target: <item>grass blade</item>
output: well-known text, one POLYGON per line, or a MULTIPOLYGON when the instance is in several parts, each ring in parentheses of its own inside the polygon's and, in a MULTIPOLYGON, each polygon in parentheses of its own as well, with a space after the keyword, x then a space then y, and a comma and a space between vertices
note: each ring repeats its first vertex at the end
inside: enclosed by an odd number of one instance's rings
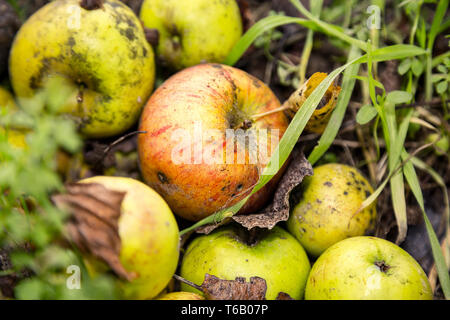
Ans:
MULTIPOLYGON (((404 175, 421 209, 428 235, 440 282, 446 299, 450 299, 450 279, 447 265, 438 239, 432 225, 427 216, 425 209, 423 196, 418 178, 411 160, 407 161, 403 168, 404 175)), ((404 161, 410 157, 408 153, 403 149, 402 156, 404 161)), ((413 158, 415 162, 420 164, 417 158, 413 158)))
MULTIPOLYGON (((300 84, 301 86, 305 81, 306 71, 310 56, 313 45, 313 41, 314 31, 310 29, 308 31, 302 54, 300 62, 299 70, 300 84)), ((310 5, 312 14, 320 18, 320 15, 323 3, 323 0, 310 0, 310 5)))
POLYGON ((308 28, 313 29, 317 28, 313 22, 300 18, 283 16, 279 15, 265 17, 260 20, 251 27, 240 39, 233 48, 223 63, 229 65, 234 65, 241 57, 254 41, 257 38, 265 32, 282 25, 293 23, 300 24, 308 28))
MULTIPOLYGON (((317 162, 324 153, 328 150, 335 138, 343 121, 348 104, 352 95, 356 80, 354 76, 358 74, 359 68, 359 64, 355 63, 347 68, 343 73, 342 86, 342 90, 340 94, 335 108, 327 126, 320 139, 317 146, 312 151, 307 160, 313 165, 317 162)), ((360 50, 356 47, 352 45, 348 57, 348 62, 357 59, 360 55, 360 50)))

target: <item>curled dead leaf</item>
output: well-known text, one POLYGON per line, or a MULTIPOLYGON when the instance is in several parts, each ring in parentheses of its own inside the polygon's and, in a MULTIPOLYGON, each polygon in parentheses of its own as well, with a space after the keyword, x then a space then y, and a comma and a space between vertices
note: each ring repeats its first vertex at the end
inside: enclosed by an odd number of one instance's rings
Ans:
POLYGON ((249 282, 246 282, 246 279, 242 277, 238 277, 234 280, 223 280, 213 275, 205 274, 205 278, 201 286, 205 296, 209 300, 265 300, 265 298, 267 287, 266 282, 263 278, 257 277, 251 277, 249 282))
POLYGON ((235 221, 244 227, 250 230, 256 227, 266 229, 272 229, 278 222, 285 221, 289 218, 290 205, 289 200, 292 190, 301 183, 306 176, 311 176, 313 173, 313 169, 311 165, 305 157, 303 153, 298 146, 291 152, 291 161, 279 183, 275 192, 272 202, 259 212, 251 214, 241 214, 235 215, 230 218, 224 219, 220 224, 211 224, 201 227, 196 230, 197 233, 208 234, 217 228, 231 221, 235 221))
MULTIPOLYGON (((305 128, 308 131, 321 134, 325 129, 336 105, 337 99, 341 90, 340 86, 336 86, 333 82, 329 87, 307 124, 305 128)), ((317 72, 312 75, 300 88, 295 91, 283 105, 283 107, 286 111, 287 114, 291 119, 301 107, 305 101, 319 84, 326 78, 327 74, 325 73, 317 72)))
POLYGON ((67 221, 66 228, 69 240, 73 242, 82 252, 90 254, 103 261, 120 277, 130 281, 136 276, 127 272, 121 263, 119 258, 121 247, 121 240, 118 231, 118 223, 121 212, 121 205, 126 193, 110 190, 99 184, 86 184, 75 183, 66 185, 66 193, 52 196, 53 201, 57 207, 71 214, 67 221))

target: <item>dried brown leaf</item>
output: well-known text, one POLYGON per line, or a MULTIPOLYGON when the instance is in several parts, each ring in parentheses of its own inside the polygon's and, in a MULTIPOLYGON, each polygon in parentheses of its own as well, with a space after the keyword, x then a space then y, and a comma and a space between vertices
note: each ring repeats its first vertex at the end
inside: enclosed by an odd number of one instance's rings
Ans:
POLYGON ((128 273, 122 265, 119 259, 121 247, 121 242, 118 230, 118 221, 120 217, 121 210, 121 206, 125 193, 107 189, 103 185, 94 183, 90 184, 73 183, 66 186, 66 193, 54 195, 52 198, 57 207, 70 213, 70 217, 67 222, 67 232, 70 239, 83 252, 91 254, 95 257, 103 261, 120 277, 129 281, 133 279, 135 275, 128 273))
POLYGON ((302 182, 305 176, 310 176, 314 173, 311 165, 305 157, 299 146, 294 148, 291 154, 291 160, 289 165, 280 181, 274 194, 273 201, 258 213, 250 214, 241 214, 235 215, 230 218, 225 219, 219 223, 211 224, 200 227, 196 230, 197 233, 208 234, 219 227, 232 221, 234 221, 238 223, 249 230, 256 227, 264 229, 272 229, 278 222, 285 221, 289 218, 289 213, 290 209, 289 198, 292 190, 302 182))
POLYGON ((242 277, 238 277, 234 280, 223 280, 213 275, 205 274, 205 279, 201 286, 206 298, 209 300, 265 300, 265 298, 267 287, 266 282, 263 278, 257 277, 251 277, 249 282, 246 282, 246 279, 242 277))
POLYGON ((259 213, 246 215, 236 215, 231 218, 249 230, 256 227, 271 229, 280 221, 286 221, 289 217, 289 209, 290 211, 289 198, 292 190, 302 182, 305 176, 310 176, 314 173, 311 165, 297 146, 292 153, 292 159, 275 192, 273 200, 268 206, 259 213))

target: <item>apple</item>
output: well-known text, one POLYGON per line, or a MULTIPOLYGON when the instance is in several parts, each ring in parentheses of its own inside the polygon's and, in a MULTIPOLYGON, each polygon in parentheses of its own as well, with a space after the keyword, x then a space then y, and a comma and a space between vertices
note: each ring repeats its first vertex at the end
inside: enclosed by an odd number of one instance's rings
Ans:
POLYGON ((127 271, 138 276, 130 282, 123 282, 121 285, 124 297, 128 299, 150 299, 155 297, 164 289, 171 279, 177 267, 179 255, 179 231, 176 220, 166 202, 153 190, 141 182, 130 178, 118 177, 98 176, 82 180, 79 183, 98 183, 111 190, 127 193, 122 201, 121 214, 119 221, 119 234, 121 241, 120 261, 127 271))
MULTIPOLYGON (((271 90, 261 81, 239 69, 219 64, 201 64, 181 71, 164 82, 153 94, 145 107, 141 117, 139 130, 144 131, 138 138, 138 151, 141 171, 146 182, 164 197, 173 211, 184 218, 193 221, 199 220, 244 198, 257 182, 262 171, 288 125, 287 119, 281 111, 260 117, 255 116, 280 107, 280 103, 271 90), (259 138, 245 141, 246 134, 259 138)), ((261 190, 249 199, 249 206, 242 211, 254 211, 264 205, 275 185, 276 179, 272 179, 271 184, 261 190)))
POLYGON ((301 198, 294 207, 287 222, 289 232, 296 237, 308 253, 312 256, 317 257, 333 244, 349 237, 366 235, 374 229, 376 221, 376 201, 357 214, 362 202, 374 191, 369 183, 356 168, 341 164, 330 163, 314 168, 313 176, 305 178, 301 185, 301 198))
POLYGON ((167 293, 158 298, 158 300, 204 300, 206 299, 202 296, 198 294, 190 292, 186 292, 180 291, 182 292, 175 292, 167 293))
MULTIPOLYGON (((26 148, 25 132, 23 130, 19 130, 14 128, 8 128, 6 129, 0 125, 0 134, 7 136, 7 140, 9 144, 17 148, 26 148)), ((0 115, 1 117, 3 112, 11 113, 9 112, 13 111, 17 111, 17 106, 15 102, 14 98, 10 92, 5 88, 0 86, 0 115)))
POLYGON ((1 86, 0 87, 0 112, 2 108, 17 109, 14 98, 10 92, 5 88, 1 86))
MULTIPOLYGON (((249 238, 248 232, 234 226, 227 226, 216 230, 208 235, 202 235, 194 239, 187 248, 181 264, 181 276, 197 285, 201 285, 207 273, 225 280, 233 280, 237 277, 245 277, 248 282, 251 277, 257 276, 265 279, 267 284, 266 299, 272 300, 277 298, 280 291, 286 293, 295 299, 302 299, 306 282, 311 267, 305 251, 295 238, 281 228, 277 226, 270 230, 265 230, 254 239, 249 238)), ((185 284, 181 284, 182 290, 199 293, 199 291, 185 284)))
POLYGON ((219 1, 199 0, 180 1, 176 0, 145 0, 142 5, 140 17, 145 27, 159 30, 159 44, 157 48, 157 53, 161 61, 170 67, 177 70, 205 62, 222 62, 242 35, 242 23, 239 8, 235 0, 223 0, 219 1))
POLYGON ((58 79, 70 93, 61 107, 61 111, 74 117, 78 123, 81 131, 87 137, 98 138, 117 135, 131 127, 136 121, 153 88, 154 80, 154 56, 151 46, 147 43, 142 25, 131 9, 117 0, 100 0, 101 8, 95 9, 79 6, 86 1, 74 0, 51 2, 40 9, 27 20, 16 35, 10 54, 10 76, 13 88, 20 104, 24 103, 47 85, 49 79, 58 79))
POLYGON ((430 284, 425 273, 419 264, 405 250, 390 242, 380 238, 365 236, 361 236, 343 240, 328 248, 318 259, 312 267, 306 286, 305 299, 314 300, 344 299, 357 300, 363 299, 372 300, 378 299, 387 300, 425 300, 432 299, 433 295, 430 284))
POLYGON ((426 137, 425 141, 427 144, 430 143, 436 143, 433 145, 434 153, 438 156, 442 156, 448 153, 449 147, 449 137, 443 134, 442 137, 440 134, 436 133, 431 133, 426 137))

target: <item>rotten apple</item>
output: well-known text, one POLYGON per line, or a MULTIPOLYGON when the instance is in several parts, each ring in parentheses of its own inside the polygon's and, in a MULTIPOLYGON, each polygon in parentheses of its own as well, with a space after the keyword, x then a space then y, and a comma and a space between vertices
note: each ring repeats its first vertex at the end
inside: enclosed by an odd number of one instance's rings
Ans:
MULTIPOLYGON (((257 182, 269 159, 289 124, 283 112, 269 112, 280 107, 280 102, 270 89, 261 81, 239 69, 219 64, 202 64, 181 71, 170 78, 157 89, 148 102, 141 117, 139 130, 145 132, 139 135, 138 144, 140 167, 145 181, 153 188, 162 195, 176 214, 193 221, 199 220, 221 209, 232 205, 245 197, 257 182)), ((254 211, 264 205, 275 185, 277 177, 252 196, 242 212, 254 211)))
POLYGON ((46 87, 51 79, 58 79, 62 86, 69 92, 60 110, 73 116, 78 123, 83 134, 88 137, 105 137, 118 134, 130 128, 137 120, 142 108, 153 88, 154 80, 154 61, 153 50, 146 40, 143 28, 139 20, 129 8, 118 0, 99 0, 91 1, 69 0, 65 1, 57 0, 49 3, 32 15, 23 25, 16 36, 10 54, 10 75, 13 88, 20 104, 24 104, 40 90, 46 87))
POLYGON ((335 163, 331 163, 315 167, 313 176, 305 178, 301 185, 301 195, 290 215, 287 225, 291 234, 295 236, 311 256, 317 257, 333 244, 349 237, 367 235, 374 229, 377 217, 375 202, 359 212, 358 211, 364 200, 373 193, 373 189, 365 178, 356 168, 346 165, 335 163))

